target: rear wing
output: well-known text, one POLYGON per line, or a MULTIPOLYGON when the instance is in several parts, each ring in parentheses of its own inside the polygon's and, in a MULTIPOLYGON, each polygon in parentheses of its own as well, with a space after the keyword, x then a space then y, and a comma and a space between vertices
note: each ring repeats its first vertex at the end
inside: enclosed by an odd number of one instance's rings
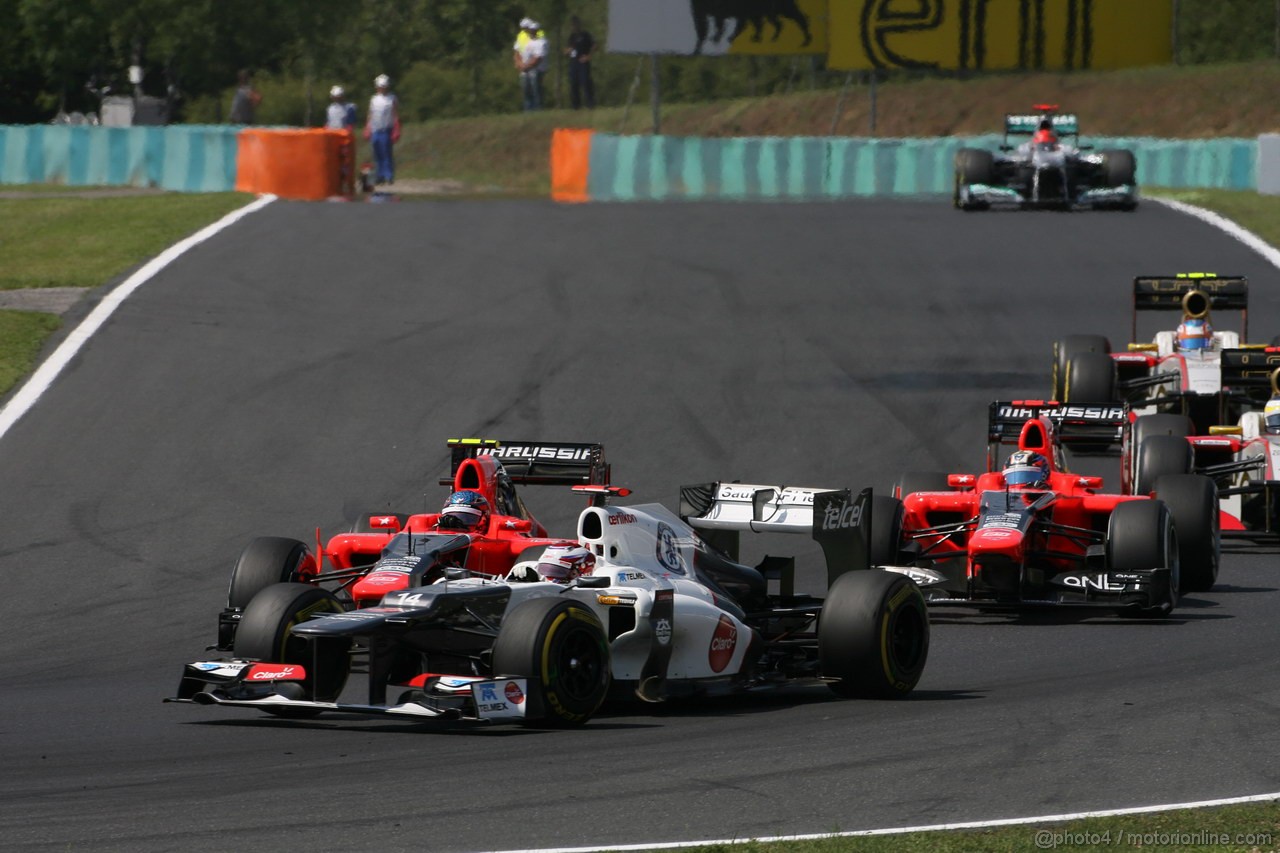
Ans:
POLYGON ((499 460, 512 483, 532 485, 608 485, 610 481, 610 466, 606 463, 602 444, 587 443, 515 441, 467 438, 447 440, 451 453, 449 476, 440 478, 440 485, 451 485, 463 459, 489 455, 499 460))
POLYGON ((1221 382, 1223 387, 1264 404, 1276 391, 1276 371, 1280 369, 1280 348, 1261 349, 1226 349, 1222 351, 1221 364, 1221 382))
POLYGON ((1023 425, 1030 419, 1046 416, 1053 423, 1057 440, 1063 444, 1110 445, 1120 443, 1124 426, 1129 420, 1125 405, 1112 402, 1089 404, 1062 404, 1054 401, 1025 400, 1021 401, 996 401, 989 405, 988 446, 1016 444, 1020 437, 1023 425))
POLYGON ((1237 310, 1241 312, 1241 336, 1247 339, 1248 282, 1245 276, 1222 276, 1212 273, 1183 273, 1172 276, 1136 276, 1133 283, 1133 306, 1131 340, 1137 341, 1137 313, 1141 311, 1161 310, 1166 311, 1182 311, 1184 296, 1193 291, 1200 291, 1208 296, 1210 310, 1217 311, 1237 310))
MULTIPOLYGON (((1004 120, 1005 136, 1032 135, 1039 129, 1039 125, 1047 116, 1043 114, 1006 114, 1004 120)), ((1069 135, 1078 137, 1078 120, 1076 114, 1057 114, 1050 116, 1055 134, 1059 136, 1069 135)))
POLYGON ((704 539, 737 559, 737 537, 740 532, 776 532, 809 534, 822 548, 826 559, 829 584, 846 571, 870 568, 871 488, 854 495, 849 489, 836 490, 728 483, 708 483, 681 487, 679 515, 692 527, 702 532, 704 539))

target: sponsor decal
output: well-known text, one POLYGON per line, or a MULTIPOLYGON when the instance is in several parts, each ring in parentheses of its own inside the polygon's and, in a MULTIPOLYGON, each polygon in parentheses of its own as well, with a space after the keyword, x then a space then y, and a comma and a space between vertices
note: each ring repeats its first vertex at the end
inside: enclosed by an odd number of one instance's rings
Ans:
POLYGON ((305 671, 301 666, 277 664, 255 664, 246 675, 246 680, 256 681, 299 680, 305 678, 305 671))
POLYGON ((361 585, 376 586, 396 585, 404 581, 404 576, 407 572, 395 571, 397 572, 375 572, 368 575, 361 581, 361 585))
POLYGON ((1203 438, 1197 438, 1193 444, 1200 446, 1231 447, 1233 443, 1231 439, 1203 438))
POLYGON ((672 625, 669 619, 661 618, 655 622, 654 627, 655 635, 660 645, 665 646, 671 642, 672 630, 672 625))
POLYGON ((858 500, 846 501, 839 504, 831 503, 824 508, 822 526, 822 530, 833 530, 855 528, 860 525, 863 510, 863 506, 858 500))
POLYGON ((709 663, 713 672, 720 673, 728 666, 736 648, 738 632, 733 622, 728 616, 722 615, 713 633, 709 648, 709 663))
POLYGON ((749 488, 743 488, 739 486, 722 485, 717 500, 749 501, 752 500, 756 490, 749 488))
POLYGON ((1004 419, 1026 419, 1046 415, 1052 418, 1065 418, 1106 421, 1120 420, 1124 418, 1124 408, 1120 406, 1108 406, 1092 407, 1067 405, 1054 408, 1040 407, 1000 406, 998 410, 998 417, 1004 419))
POLYGON ((1009 539, 1017 535, 1016 531, 1005 526, 996 526, 990 527, 984 526, 981 530, 984 539, 995 540, 1009 539))
POLYGON ((608 517, 610 526, 636 523, 637 517, 633 514, 621 511, 615 511, 610 513, 608 517))
POLYGON ((1090 575, 1067 575, 1058 579, 1061 584, 1081 589, 1109 592, 1123 592, 1125 588, 1124 583, 1115 583, 1108 574, 1104 573, 1090 575))
POLYGON ((489 455, 502 459, 535 459, 565 461, 589 461, 592 456, 593 447, 551 447, 534 445, 532 446, 514 446, 495 448, 479 451, 479 455, 489 455))
POLYGON ((984 530, 991 528, 1011 528, 1015 529, 1019 527, 1022 519, 1021 515, 1017 513, 993 513, 982 520, 979 529, 984 530))
POLYGON ((519 705, 524 701, 525 697, 523 692, 517 683, 513 681, 507 683, 503 690, 507 701, 514 705, 519 705))
POLYGON ((224 671, 224 674, 232 674, 240 672, 249 665, 247 664, 239 664, 215 662, 199 662, 191 665, 198 670, 207 672, 224 671))
POLYGON ((648 578, 643 572, 627 571, 619 571, 615 576, 617 581, 623 583, 630 581, 642 581, 648 578))
POLYGON ((673 573, 683 575, 685 571, 683 560, 679 550, 678 539, 674 530, 667 523, 659 522, 656 536, 655 555, 657 560, 664 568, 673 573))

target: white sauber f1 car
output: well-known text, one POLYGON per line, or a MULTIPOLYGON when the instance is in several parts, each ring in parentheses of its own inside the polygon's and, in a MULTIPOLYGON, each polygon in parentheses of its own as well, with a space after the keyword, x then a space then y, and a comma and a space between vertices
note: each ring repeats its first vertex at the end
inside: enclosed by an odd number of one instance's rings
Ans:
MULTIPOLYGON (((928 653, 929 627, 923 596, 903 575, 868 568, 869 552, 860 523, 870 515, 870 489, 854 497, 850 492, 731 484, 709 484, 681 489, 681 518, 660 505, 608 506, 606 497, 624 491, 611 486, 575 485, 593 499, 577 520, 577 541, 595 556, 594 570, 565 585, 548 581, 516 582, 530 564, 518 564, 505 582, 446 568, 444 580, 392 592, 374 606, 348 611, 326 590, 308 584, 282 583, 264 588, 246 605, 235 637, 234 658, 188 663, 174 701, 250 708, 289 718, 337 712, 431 720, 578 726, 594 715, 610 692, 652 701, 689 694, 744 691, 803 681, 825 684, 842 697, 896 698, 909 694, 922 674, 928 653), (810 534, 823 548, 830 584, 825 599, 793 593, 794 559, 768 557, 756 568, 735 562, 737 538, 744 530, 810 534), (354 654, 367 655, 368 688, 362 699, 343 698, 354 654)), ((399 562, 416 553, 424 560, 439 559, 439 547, 424 552, 410 539, 387 549, 399 562)))

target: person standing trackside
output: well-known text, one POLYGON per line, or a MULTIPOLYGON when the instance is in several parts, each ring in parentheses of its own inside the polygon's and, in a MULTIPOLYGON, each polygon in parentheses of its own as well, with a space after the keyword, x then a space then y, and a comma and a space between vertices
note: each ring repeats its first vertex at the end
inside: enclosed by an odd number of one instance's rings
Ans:
POLYGON ((547 44, 546 39, 537 22, 529 18, 525 18, 520 22, 521 32, 513 47, 515 64, 520 76, 523 98, 523 109, 527 111, 542 109, 542 80, 546 67, 546 56, 547 44))
POLYGON ((375 184, 394 183, 393 145, 400 137, 400 122, 396 97, 389 92, 390 78, 382 73, 375 80, 376 93, 371 97, 364 136, 371 142, 375 160, 375 184))
POLYGON ((346 100, 344 87, 335 84, 330 91, 331 101, 326 111, 325 129, 343 131, 345 136, 340 152, 339 179, 340 191, 349 196, 354 195, 354 178, 355 146, 354 131, 357 120, 356 106, 346 100))
POLYGON ((229 118, 232 124, 253 125, 256 108, 262 100, 262 95, 253 87, 251 74, 246 68, 237 73, 237 88, 234 94, 230 111, 229 118))
POLYGON ((587 109, 595 109, 594 87, 591 72, 591 61, 595 45, 592 35, 582 27, 580 19, 573 15, 570 19, 571 30, 568 40, 568 47, 564 50, 569 60, 569 74, 571 105, 574 110, 581 109, 584 96, 587 109))

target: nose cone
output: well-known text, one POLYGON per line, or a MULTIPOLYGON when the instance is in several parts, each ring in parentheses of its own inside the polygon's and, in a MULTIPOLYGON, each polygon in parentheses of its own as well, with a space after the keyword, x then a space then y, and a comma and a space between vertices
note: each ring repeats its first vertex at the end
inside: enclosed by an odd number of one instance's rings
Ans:
POLYGON ((1000 527, 990 527, 977 530, 971 536, 969 542, 969 550, 971 557, 977 558, 982 556, 995 555, 1015 555, 1021 551, 1024 538, 1022 532, 1016 529, 1000 527))
POLYGON ((375 605, 381 602, 383 596, 392 591, 408 588, 410 577, 407 573, 399 572, 382 572, 374 571, 359 581, 352 587, 351 594, 356 607, 361 608, 375 605))

